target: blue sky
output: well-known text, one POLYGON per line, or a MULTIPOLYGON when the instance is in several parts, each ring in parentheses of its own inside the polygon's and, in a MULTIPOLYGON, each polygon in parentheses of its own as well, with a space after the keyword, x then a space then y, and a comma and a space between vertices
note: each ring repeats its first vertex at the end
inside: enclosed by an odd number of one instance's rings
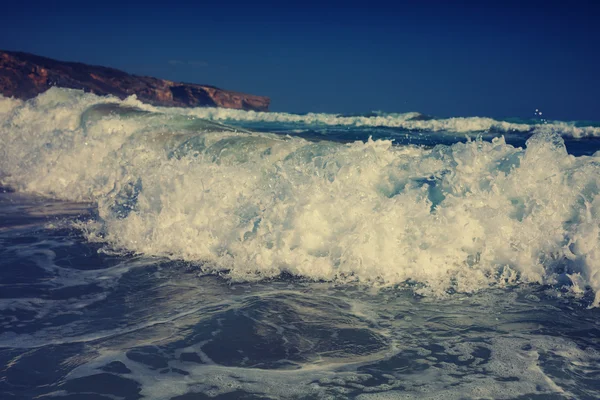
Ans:
POLYGON ((228 89, 270 96, 273 111, 358 113, 374 110, 393 112, 417 111, 437 116, 531 117, 538 107, 548 119, 578 120, 600 120, 600 50, 600 2, 569 1, 558 4, 539 1, 452 1, 342 2, 310 1, 289 3, 233 0, 226 2, 129 2, 125 5, 110 0, 89 4, 79 1, 38 2, 34 0, 3 5, 1 49, 25 51, 59 59, 111 66, 132 73, 189 82, 210 84, 228 89))

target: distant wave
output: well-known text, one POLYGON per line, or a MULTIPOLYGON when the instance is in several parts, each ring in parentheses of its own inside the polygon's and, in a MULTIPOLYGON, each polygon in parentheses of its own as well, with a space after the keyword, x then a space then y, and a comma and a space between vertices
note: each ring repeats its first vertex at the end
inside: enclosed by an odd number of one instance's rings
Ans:
POLYGON ((186 110, 182 108, 172 112, 190 115, 211 120, 228 122, 235 121, 270 123, 291 123, 309 125, 344 126, 355 127, 385 127, 398 128, 409 131, 420 131, 466 133, 488 132, 495 133, 508 133, 515 132, 532 134, 543 132, 554 132, 562 136, 575 138, 594 137, 600 137, 600 126, 581 126, 576 122, 565 122, 559 121, 541 122, 537 124, 508 122, 485 117, 459 117, 440 119, 432 118, 416 112, 400 114, 379 114, 364 116, 346 116, 334 114, 317 113, 299 114, 272 112, 260 112, 213 108, 195 108, 186 110))

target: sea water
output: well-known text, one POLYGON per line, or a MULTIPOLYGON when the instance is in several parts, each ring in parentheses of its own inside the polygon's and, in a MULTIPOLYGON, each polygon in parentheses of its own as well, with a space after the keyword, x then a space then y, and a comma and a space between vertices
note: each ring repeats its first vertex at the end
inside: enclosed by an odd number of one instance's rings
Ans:
POLYGON ((352 115, 265 113, 209 108, 157 108, 130 98, 122 100, 55 88, 27 102, 0 97, 0 394, 6 399, 338 399, 496 398, 501 399, 592 399, 600 397, 600 126, 592 123, 480 118, 438 119, 417 113, 352 115))

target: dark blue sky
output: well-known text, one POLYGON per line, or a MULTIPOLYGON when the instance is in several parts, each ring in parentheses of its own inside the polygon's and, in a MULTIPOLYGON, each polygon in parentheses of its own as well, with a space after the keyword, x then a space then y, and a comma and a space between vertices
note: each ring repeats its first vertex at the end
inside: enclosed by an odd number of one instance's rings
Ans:
POLYGON ((350 113, 377 110, 392 112, 417 111, 438 116, 530 117, 538 107, 548 119, 583 119, 600 120, 600 1, 563 1, 558 4, 539 1, 380 1, 346 2, 309 1, 298 3, 247 1, 180 2, 171 0, 154 6, 150 1, 124 4, 110 0, 87 4, 83 1, 21 1, 2 6, 0 49, 30 52, 58 59, 110 66, 133 73, 190 82, 211 84, 222 88, 270 96, 273 111, 350 113))

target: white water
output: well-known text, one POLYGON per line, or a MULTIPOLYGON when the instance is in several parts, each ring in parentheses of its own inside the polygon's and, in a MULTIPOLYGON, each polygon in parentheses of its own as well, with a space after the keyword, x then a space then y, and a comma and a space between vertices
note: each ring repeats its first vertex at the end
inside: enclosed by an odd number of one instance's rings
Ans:
MULTIPOLYGON (((600 158, 568 156, 561 138, 544 124, 523 150, 507 145, 501 137, 490 142, 476 141, 432 148, 394 147, 390 141, 343 144, 327 142, 312 143, 304 139, 234 131, 198 121, 192 115, 219 119, 286 118, 292 114, 268 114, 215 109, 165 110, 143 105, 132 98, 122 102, 55 88, 27 103, 0 98, 0 182, 20 190, 68 200, 96 202, 100 219, 82 225, 90 240, 104 240, 116 249, 205 263, 206 268, 226 272, 232 280, 266 279, 285 272, 315 280, 357 281, 380 286, 416 282, 417 292, 444 296, 448 291, 471 292, 493 285, 528 283, 568 285, 575 294, 590 288, 596 293, 594 306, 600 303, 600 158), (91 105, 109 102, 157 111, 153 114, 107 115, 87 110, 91 105)), ((483 119, 416 121, 394 115, 390 120, 423 125, 422 129, 438 130, 430 124, 446 124, 445 129, 473 129, 483 119)), ((319 122, 358 124, 371 119, 319 115, 319 122)))
POLYGON ((372 116, 343 116, 334 114, 318 113, 310 113, 302 115, 278 112, 265 112, 247 111, 218 108, 168 109, 162 109, 145 106, 149 110, 167 112, 165 113, 188 115, 215 121, 237 121, 267 123, 291 123, 315 126, 382 127, 397 128, 412 131, 421 131, 463 133, 491 132, 500 133, 556 133, 564 137, 582 138, 600 136, 600 127, 594 126, 576 126, 574 122, 548 121, 534 125, 523 123, 516 123, 500 121, 485 117, 458 117, 442 119, 423 119, 423 115, 415 112, 397 114, 399 113, 384 114, 372 116))
POLYGON ((335 126, 370 127, 387 127, 421 131, 464 133, 491 131, 499 133, 522 132, 522 133, 557 132, 562 136, 579 138, 600 136, 600 128, 592 126, 578 127, 572 123, 559 121, 553 121, 549 123, 534 125, 501 121, 483 117, 458 117, 443 119, 418 120, 421 115, 417 113, 393 114, 378 116, 355 116, 349 117, 332 114, 310 113, 303 115, 284 113, 271 113, 213 108, 197 108, 189 111, 179 109, 175 112, 212 120, 225 121, 241 121, 279 123, 296 123, 335 126))

